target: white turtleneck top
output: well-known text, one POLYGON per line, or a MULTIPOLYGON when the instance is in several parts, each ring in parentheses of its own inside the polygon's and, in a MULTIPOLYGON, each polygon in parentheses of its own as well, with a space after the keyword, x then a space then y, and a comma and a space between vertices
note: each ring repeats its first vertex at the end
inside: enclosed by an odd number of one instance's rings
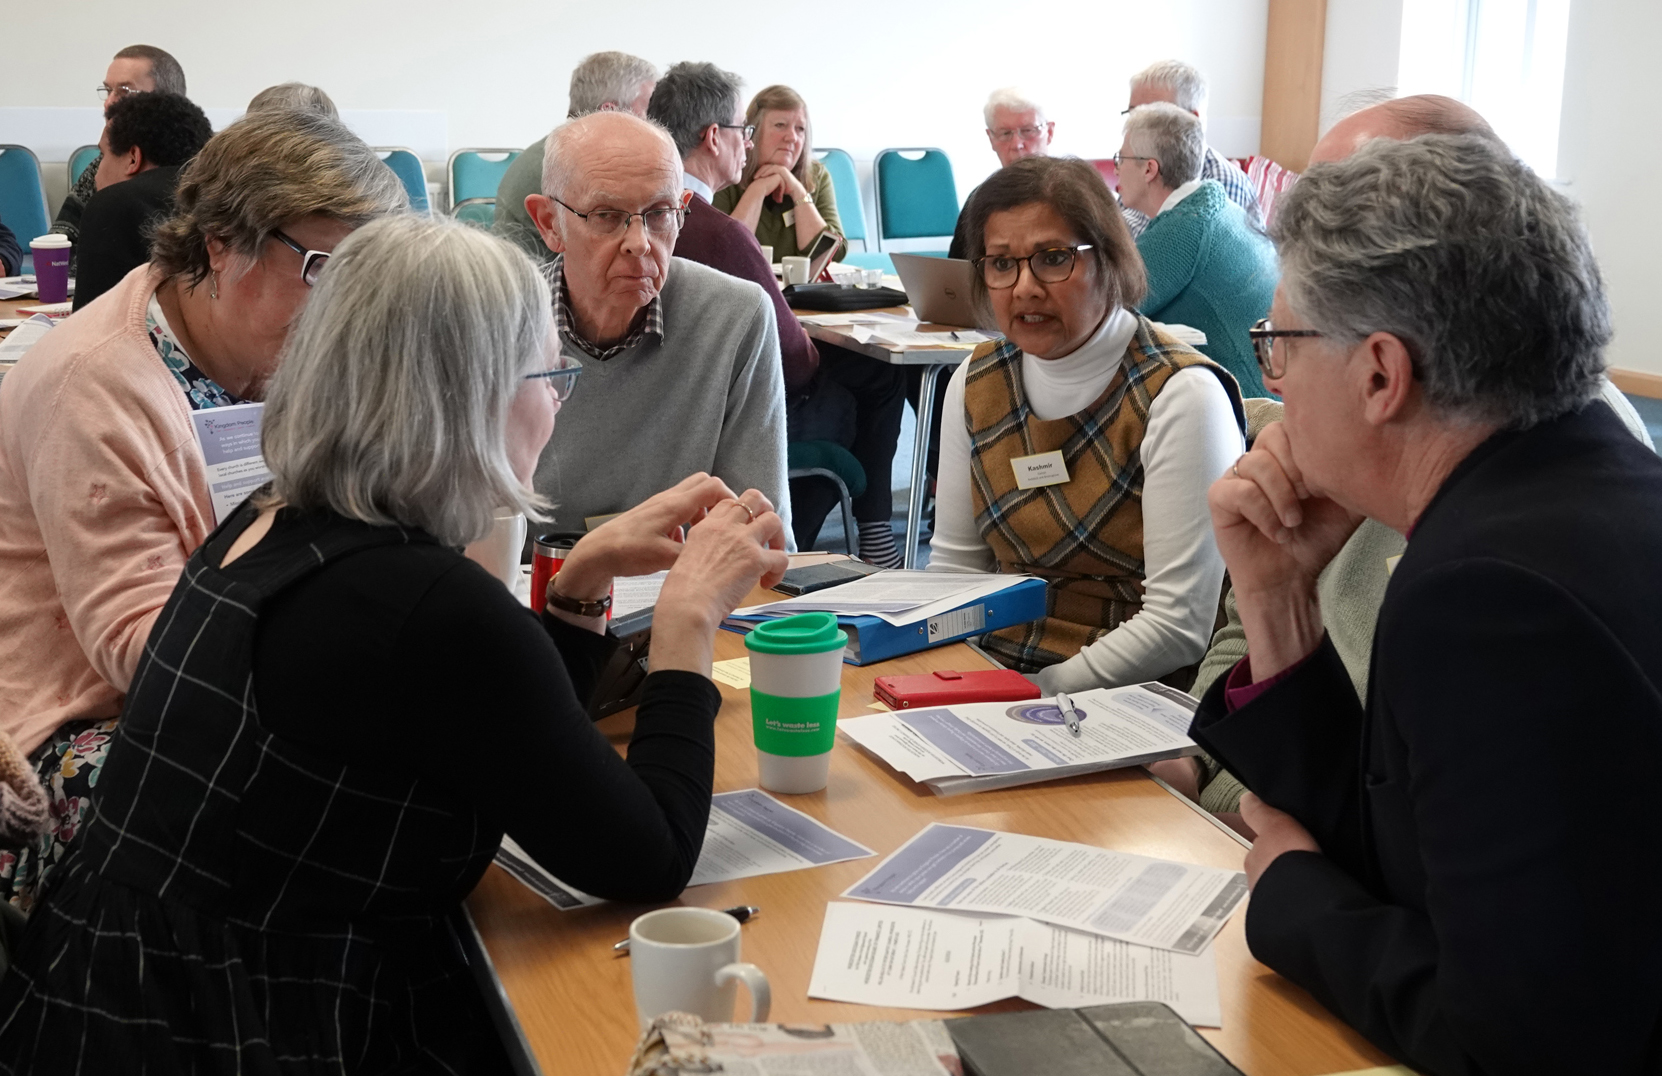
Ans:
MULTIPOLYGON (((1209 645, 1225 570, 1212 533, 1206 490, 1245 449, 1227 394, 1218 378, 1209 370, 1190 368, 1173 373, 1152 403, 1142 446, 1145 582, 1142 611, 1070 659, 1032 675, 1045 694, 1150 681, 1200 659, 1209 645)), ((946 392, 942 428, 935 525, 928 568, 934 571, 994 571, 997 561, 976 527, 970 484, 970 437, 964 418, 965 361, 953 373, 946 392)), ((1134 314, 1117 308, 1082 346, 1069 355, 1050 360, 1021 355, 1022 383, 1035 417, 1048 421, 1075 414, 1098 399, 1123 362, 1137 323, 1134 314)))

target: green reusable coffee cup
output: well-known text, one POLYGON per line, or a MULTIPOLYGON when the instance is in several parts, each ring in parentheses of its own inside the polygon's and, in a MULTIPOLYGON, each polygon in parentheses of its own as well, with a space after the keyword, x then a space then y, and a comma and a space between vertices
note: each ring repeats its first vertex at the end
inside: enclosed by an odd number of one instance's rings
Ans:
POLYGON ((840 680, 847 637, 831 613, 813 612, 761 623, 745 637, 750 656, 752 714, 761 788, 786 794, 820 791, 827 784, 840 692, 840 680))

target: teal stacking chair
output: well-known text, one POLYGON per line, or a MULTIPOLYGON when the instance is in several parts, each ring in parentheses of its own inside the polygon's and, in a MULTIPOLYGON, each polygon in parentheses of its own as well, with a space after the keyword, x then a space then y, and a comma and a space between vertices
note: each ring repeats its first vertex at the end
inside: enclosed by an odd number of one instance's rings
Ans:
POLYGON ((69 184, 72 188, 85 169, 93 163, 99 155, 99 147, 95 144, 78 147, 70 156, 68 170, 69 184))
POLYGON ((504 174, 522 150, 516 149, 471 148, 458 150, 451 154, 447 166, 452 214, 463 205, 479 199, 494 199, 504 174))
POLYGON ((412 209, 422 213, 431 213, 424 167, 419 157, 410 149, 399 147, 373 147, 375 151, 401 181, 409 197, 412 209))
POLYGON ((849 450, 832 441, 798 441, 787 444, 787 478, 791 486, 808 481, 830 481, 835 487, 839 496, 846 546, 850 556, 858 556, 858 526, 853 516, 852 498, 864 494, 868 480, 862 466, 849 450))
POLYGON ((886 240, 944 236, 951 236, 955 230, 959 208, 950 160, 942 150, 931 148, 890 148, 880 152, 874 161, 879 249, 886 240), (909 154, 919 154, 915 160, 909 154))
POLYGON ((47 233, 50 225, 38 158, 25 146, 0 144, 0 219, 16 236, 24 252, 24 273, 32 272, 32 256, 29 252, 30 241, 47 233))
POLYGON ((867 249, 868 233, 863 211, 863 201, 853 158, 844 150, 833 148, 818 148, 815 155, 826 168, 832 180, 837 208, 845 238, 851 242, 860 241, 862 251, 867 249))
POLYGON ((453 207, 451 215, 458 220, 488 231, 493 227, 495 212, 495 198, 474 197, 464 200, 453 207))

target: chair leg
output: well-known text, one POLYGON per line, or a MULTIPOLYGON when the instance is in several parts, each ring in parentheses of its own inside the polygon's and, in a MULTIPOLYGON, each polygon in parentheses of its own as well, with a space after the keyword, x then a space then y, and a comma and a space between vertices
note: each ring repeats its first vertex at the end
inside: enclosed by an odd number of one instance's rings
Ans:
POLYGON ((858 527, 853 515, 851 496, 846 484, 839 479, 834 479, 839 492, 848 556, 857 558, 859 554, 859 542, 858 527))

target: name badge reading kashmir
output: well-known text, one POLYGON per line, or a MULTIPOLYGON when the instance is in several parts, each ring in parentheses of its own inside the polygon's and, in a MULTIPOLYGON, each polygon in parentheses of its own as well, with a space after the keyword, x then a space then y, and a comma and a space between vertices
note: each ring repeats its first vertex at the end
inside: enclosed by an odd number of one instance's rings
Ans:
POLYGON ((1065 483, 1071 480, 1061 451, 1052 451, 1012 459, 1011 463, 1018 488, 1023 490, 1065 483))

